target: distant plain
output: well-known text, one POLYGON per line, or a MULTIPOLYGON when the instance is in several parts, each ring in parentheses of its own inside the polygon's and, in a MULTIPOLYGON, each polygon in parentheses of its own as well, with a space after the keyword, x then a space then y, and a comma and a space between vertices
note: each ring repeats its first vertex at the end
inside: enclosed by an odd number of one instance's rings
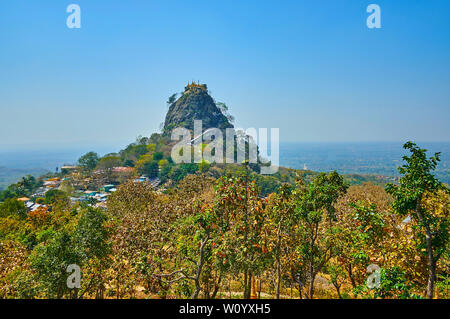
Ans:
MULTIPOLYGON (((321 143, 296 143, 280 143, 280 165, 292 168, 326 172, 335 170, 342 174, 370 174, 388 176, 397 176, 397 167, 402 164, 402 156, 406 155, 401 142, 321 143)), ((37 176, 68 164, 75 164, 78 158, 85 153, 92 150, 102 155, 120 150, 121 146, 110 146, 106 147, 85 147, 32 150, 0 150, 0 188, 4 189, 10 184, 15 182, 28 173, 37 176)), ((441 161, 436 172, 440 180, 446 183, 450 183, 450 142, 418 142, 419 146, 428 150, 430 156, 436 152, 441 152, 441 161)))

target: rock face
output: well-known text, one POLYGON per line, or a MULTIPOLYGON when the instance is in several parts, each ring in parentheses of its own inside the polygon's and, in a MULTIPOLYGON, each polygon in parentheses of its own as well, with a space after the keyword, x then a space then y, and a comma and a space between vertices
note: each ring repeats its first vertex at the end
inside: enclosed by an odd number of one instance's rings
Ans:
POLYGON ((212 98, 208 93, 206 84, 199 84, 193 83, 187 85, 181 97, 169 106, 169 110, 166 115, 164 126, 164 133, 170 133, 175 127, 184 127, 190 130, 194 130, 194 120, 202 120, 203 131, 209 128, 218 128, 222 130, 228 128, 233 128, 233 126, 217 106, 212 98))

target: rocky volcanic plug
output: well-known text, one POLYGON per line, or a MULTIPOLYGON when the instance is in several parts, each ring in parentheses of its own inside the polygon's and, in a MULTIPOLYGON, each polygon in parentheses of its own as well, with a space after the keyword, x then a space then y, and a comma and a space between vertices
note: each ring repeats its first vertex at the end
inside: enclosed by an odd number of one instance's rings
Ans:
POLYGON ((164 127, 164 132, 168 133, 173 129, 177 127, 184 127, 190 130, 194 130, 194 120, 202 120, 202 124, 203 130, 214 127, 223 130, 227 128, 233 128, 233 126, 227 118, 217 106, 212 97, 208 93, 207 84, 201 84, 191 83, 186 86, 185 90, 180 98, 171 104, 165 118, 164 127))

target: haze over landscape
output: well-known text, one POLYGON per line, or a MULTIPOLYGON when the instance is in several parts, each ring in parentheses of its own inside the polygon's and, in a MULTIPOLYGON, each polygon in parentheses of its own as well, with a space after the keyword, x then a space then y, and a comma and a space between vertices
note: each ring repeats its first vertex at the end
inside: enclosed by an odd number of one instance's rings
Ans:
MULTIPOLYGON (((355 143, 308 143, 293 142, 280 144, 280 165, 298 169, 307 169, 315 171, 328 171, 335 170, 343 174, 375 174, 387 176, 398 176, 397 167, 402 164, 401 157, 407 154, 402 148, 402 143, 389 142, 355 143)), ((106 147, 95 145, 90 147, 54 150, 14 151, 0 151, 0 188, 16 181, 26 174, 40 175, 49 171, 54 171, 56 167, 60 167, 65 164, 75 164, 79 157, 86 152, 94 150, 101 155, 116 152, 124 146, 122 145, 106 147)), ((442 152, 442 158, 437 170, 437 175, 443 182, 450 183, 450 143, 438 142, 434 143, 422 143, 421 145, 429 150, 429 153, 442 152)))

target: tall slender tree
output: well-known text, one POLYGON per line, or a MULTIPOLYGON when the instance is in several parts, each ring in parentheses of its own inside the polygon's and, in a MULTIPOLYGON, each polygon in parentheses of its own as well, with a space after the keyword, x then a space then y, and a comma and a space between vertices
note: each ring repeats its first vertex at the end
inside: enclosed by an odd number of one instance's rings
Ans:
POLYGON ((426 249, 428 264, 428 279, 426 296, 430 299, 433 298, 434 284, 436 277, 436 264, 442 254, 445 250, 449 238, 448 229, 448 217, 439 218, 432 210, 426 208, 424 202, 426 194, 434 194, 440 190, 445 190, 448 194, 448 189, 432 174, 440 160, 440 153, 435 153, 433 157, 427 158, 426 149, 422 149, 412 142, 406 142, 403 147, 411 152, 411 156, 404 156, 403 159, 406 163, 398 169, 402 176, 399 181, 399 185, 388 184, 386 189, 394 198, 393 208, 395 212, 404 216, 409 215, 416 221, 422 231, 418 236, 423 236, 426 249))

